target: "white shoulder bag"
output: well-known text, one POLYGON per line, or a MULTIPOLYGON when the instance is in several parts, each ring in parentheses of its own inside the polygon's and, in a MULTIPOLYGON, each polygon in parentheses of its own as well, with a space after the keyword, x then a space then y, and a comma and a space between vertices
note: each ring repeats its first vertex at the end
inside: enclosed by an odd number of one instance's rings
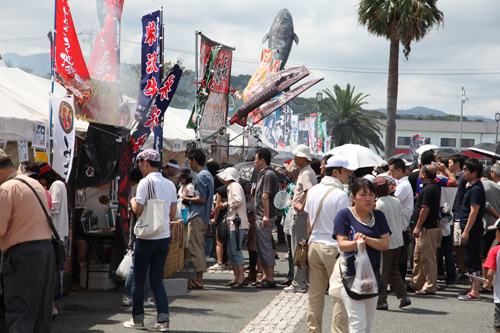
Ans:
POLYGON ((156 199, 154 183, 147 178, 148 184, 148 189, 149 197, 144 206, 142 214, 138 217, 137 222, 134 228, 134 232, 137 238, 141 239, 150 238, 158 235, 162 233, 166 230, 166 226, 164 216, 164 207, 163 200, 159 199, 156 199))

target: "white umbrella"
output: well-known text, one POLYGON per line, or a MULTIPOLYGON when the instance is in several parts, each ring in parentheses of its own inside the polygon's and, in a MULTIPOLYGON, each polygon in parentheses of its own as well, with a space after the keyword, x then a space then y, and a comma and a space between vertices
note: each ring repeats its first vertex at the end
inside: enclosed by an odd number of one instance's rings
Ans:
POLYGON ((417 150, 416 148, 416 152, 420 155, 426 151, 433 149, 439 149, 439 147, 435 145, 429 144, 421 146, 417 150))
POLYGON ((343 156, 347 158, 350 164, 354 165, 358 168, 379 166, 382 160, 382 158, 369 148, 360 145, 354 144, 344 144, 344 145, 336 147, 329 151, 327 154, 332 154, 335 156, 343 156))

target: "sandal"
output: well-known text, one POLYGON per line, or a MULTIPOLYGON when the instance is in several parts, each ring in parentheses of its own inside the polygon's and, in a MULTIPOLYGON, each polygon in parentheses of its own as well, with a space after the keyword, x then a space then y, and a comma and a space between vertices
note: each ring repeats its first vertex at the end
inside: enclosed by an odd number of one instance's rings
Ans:
POLYGON ((414 294, 427 295, 433 295, 437 294, 435 292, 431 292, 424 290, 418 290, 414 292, 416 293, 414 294))
POLYGON ((263 279, 260 284, 258 284, 254 287, 259 288, 275 288, 276 286, 275 282, 270 281, 266 279, 263 279))
POLYGON ((188 289, 203 289, 203 286, 199 286, 194 280, 190 281, 189 281, 188 285, 188 289))
POLYGON ((229 282, 228 282, 224 284, 223 285, 223 286, 227 286, 230 287, 239 283, 236 281, 231 281, 229 282))

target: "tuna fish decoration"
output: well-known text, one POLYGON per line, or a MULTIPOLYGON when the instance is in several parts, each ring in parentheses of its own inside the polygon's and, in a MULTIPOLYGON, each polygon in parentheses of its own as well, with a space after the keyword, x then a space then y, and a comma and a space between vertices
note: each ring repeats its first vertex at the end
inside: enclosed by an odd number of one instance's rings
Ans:
POLYGON ((268 49, 273 50, 274 52, 273 61, 281 61, 281 70, 285 66, 292 48, 293 40, 297 44, 299 43, 299 39, 294 31, 293 20, 290 12, 284 7, 277 15, 268 33, 264 37, 262 43, 268 40, 268 49))

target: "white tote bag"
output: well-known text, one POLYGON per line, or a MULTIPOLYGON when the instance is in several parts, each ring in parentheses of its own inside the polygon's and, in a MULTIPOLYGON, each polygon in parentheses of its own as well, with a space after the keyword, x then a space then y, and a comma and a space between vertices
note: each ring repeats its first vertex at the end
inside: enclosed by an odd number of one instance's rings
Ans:
POLYGON ((129 249, 127 253, 124 257, 120 264, 116 270, 115 274, 125 279, 126 279, 130 272, 133 262, 132 255, 133 251, 129 249))
POLYGON ((163 200, 156 198, 154 187, 154 183, 148 179, 148 186, 149 198, 146 202, 141 216, 137 218, 137 221, 134 230, 136 237, 140 239, 148 238, 156 236, 162 233, 166 230, 166 226, 164 218, 164 207, 163 200))

